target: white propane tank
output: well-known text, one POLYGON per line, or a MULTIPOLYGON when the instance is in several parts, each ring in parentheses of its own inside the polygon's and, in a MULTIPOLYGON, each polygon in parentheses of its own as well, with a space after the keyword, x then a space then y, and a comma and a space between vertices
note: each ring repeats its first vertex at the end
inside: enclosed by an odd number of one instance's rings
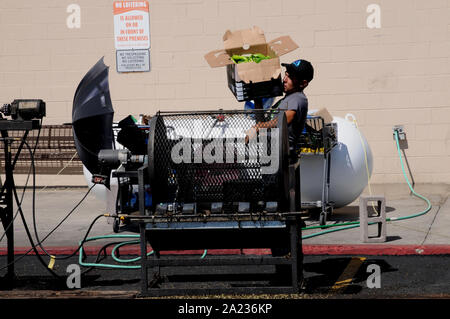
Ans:
MULTIPOLYGON (((373 169, 373 157, 369 144, 352 119, 353 115, 347 114, 345 119, 338 117, 333 117, 333 121, 337 126, 337 140, 338 144, 332 149, 331 154, 329 201, 334 202, 334 207, 337 208, 345 206, 357 199, 367 185, 373 169), (369 172, 369 176, 367 176, 367 167, 369 172), (365 158, 367 158, 367 166, 366 162, 365 158)), ((322 200, 324 165, 325 160, 323 155, 302 156, 300 163, 301 197, 301 202, 317 202, 322 200)))

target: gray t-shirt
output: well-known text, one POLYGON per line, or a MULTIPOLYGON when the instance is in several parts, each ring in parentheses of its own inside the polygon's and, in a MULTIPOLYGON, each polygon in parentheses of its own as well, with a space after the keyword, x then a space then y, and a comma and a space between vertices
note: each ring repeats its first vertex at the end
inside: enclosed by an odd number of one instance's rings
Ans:
POLYGON ((282 99, 274 105, 277 109, 286 111, 287 110, 293 110, 297 112, 293 120, 288 126, 289 140, 290 148, 293 148, 298 142, 299 137, 302 132, 304 128, 308 111, 308 100, 303 92, 293 92, 282 99))

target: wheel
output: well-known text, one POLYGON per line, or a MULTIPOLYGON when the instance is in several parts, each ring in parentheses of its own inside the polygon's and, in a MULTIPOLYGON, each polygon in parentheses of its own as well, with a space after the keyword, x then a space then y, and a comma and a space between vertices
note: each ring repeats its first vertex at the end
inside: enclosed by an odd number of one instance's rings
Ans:
POLYGON ((118 233, 120 228, 120 222, 119 218, 115 218, 113 224, 113 231, 114 233, 118 233))
POLYGON ((321 213, 320 216, 320 225, 322 226, 326 225, 326 213, 321 213))

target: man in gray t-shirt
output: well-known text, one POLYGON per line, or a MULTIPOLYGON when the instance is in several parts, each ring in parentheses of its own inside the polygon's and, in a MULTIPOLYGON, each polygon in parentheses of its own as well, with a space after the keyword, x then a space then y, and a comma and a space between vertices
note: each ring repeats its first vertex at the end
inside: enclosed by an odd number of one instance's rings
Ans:
MULTIPOLYGON (((284 110, 287 119, 289 140, 290 156, 295 156, 295 148, 298 142, 299 137, 303 130, 305 125, 308 108, 308 100, 303 91, 308 85, 313 78, 314 74, 314 70, 312 64, 308 61, 299 59, 289 64, 282 63, 282 66, 287 67, 283 81, 285 96, 274 105, 272 109, 284 110)), ((258 123, 255 127, 256 131, 260 128, 276 127, 276 122, 274 121, 258 123)), ((252 137, 256 134, 250 134, 248 138, 252 137)))
POLYGON ((274 107, 285 111, 288 125, 290 151, 294 151, 300 135, 304 129, 308 108, 308 100, 303 91, 308 85, 313 78, 314 74, 314 70, 310 62, 305 60, 297 60, 289 64, 282 64, 286 69, 285 75, 283 79, 285 97, 278 102, 274 107))
POLYGON ((290 146, 295 146, 298 142, 299 136, 303 130, 305 123, 308 110, 308 100, 303 91, 296 91, 286 95, 283 99, 280 100, 277 106, 277 109, 285 111, 288 122, 288 128, 289 142, 290 146))

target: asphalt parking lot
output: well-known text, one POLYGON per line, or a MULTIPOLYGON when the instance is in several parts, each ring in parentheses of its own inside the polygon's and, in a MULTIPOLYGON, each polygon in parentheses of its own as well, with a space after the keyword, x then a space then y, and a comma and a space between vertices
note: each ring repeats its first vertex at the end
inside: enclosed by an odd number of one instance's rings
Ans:
MULTIPOLYGON (((301 299, 310 298, 450 298, 450 274, 448 270, 450 256, 308 256, 304 257, 304 287, 300 294, 276 295, 272 297, 301 299), (379 268, 379 280, 375 279, 373 270, 374 266, 379 268)), ((69 265, 77 263, 77 256, 61 262, 54 270, 59 275, 63 277, 61 281, 51 276, 39 262, 36 256, 27 256, 16 264, 16 280, 13 290, 7 290, 4 281, 0 295, 3 298, 33 298, 70 296, 75 297, 85 296, 104 297, 140 298, 140 269, 108 269, 81 267, 81 275, 80 288, 70 289, 67 285, 67 279, 70 274, 67 270, 69 265)), ((220 287, 227 288, 245 285, 252 287, 277 285, 279 279, 275 275, 274 266, 236 266, 232 267, 221 266, 219 267, 168 267, 160 270, 158 286, 164 288, 220 287)), ((268 295, 247 295, 256 298, 266 298, 268 295)), ((109 257, 101 262, 112 262, 109 257)), ((6 258, 2 256, 0 259, 3 264, 6 258)), ((127 259, 136 256, 122 256, 127 259)), ((149 271, 150 279, 154 272, 149 271)), ((184 299, 191 295, 182 295, 184 299)), ((89 259, 96 258, 90 255, 89 259)))
MULTIPOLYGON (((303 240, 305 286, 300 294, 277 296, 281 298, 297 299, 314 298, 450 298, 450 279, 448 269, 450 261, 448 226, 450 221, 450 203, 448 199, 448 187, 417 186, 417 191, 430 199, 432 207, 426 214, 411 219, 389 223, 387 242, 379 244, 365 244, 360 241, 360 233, 358 228, 321 235, 303 240), (380 285, 371 277, 377 269, 380 274, 380 285), (376 287, 369 287, 371 281, 376 287)), ((3 280, 0 298, 25 298, 60 297, 75 298, 85 296, 92 298, 139 298, 140 288, 140 276, 139 263, 132 263, 137 269, 113 269, 81 267, 81 285, 79 289, 68 289, 64 279, 59 285, 34 255, 22 256, 31 248, 20 219, 15 219, 15 248, 16 258, 20 258, 15 265, 16 281, 12 290, 8 290, 3 280)), ((243 267, 190 267, 181 269, 172 267, 162 267, 157 283, 161 287, 203 287, 243 285, 266 286, 276 283, 273 266, 243 267)), ((94 217, 105 212, 105 205, 90 193, 73 214, 45 241, 44 246, 52 254, 62 257, 75 251, 94 217)), ((37 230, 42 239, 86 193, 86 189, 68 188, 64 189, 50 189, 36 193, 37 202, 36 209, 37 230)), ((413 197, 401 186, 386 186, 377 190, 386 195, 388 216, 407 216, 424 210, 426 206, 422 201, 413 197)), ((122 241, 123 239, 104 239, 87 243, 84 248, 88 255, 83 262, 88 263, 98 262, 116 264, 110 257, 111 245, 107 256, 97 254, 104 245, 122 241)), ((335 212, 328 223, 332 224, 358 220, 357 207, 354 203, 335 212)), ((90 237, 114 235, 110 221, 105 217, 96 222, 90 233, 90 237)), ((65 279, 70 274, 66 271, 69 264, 79 265, 78 255, 65 260, 57 260, 53 270, 65 279)), ((6 275, 6 238, 0 242, 0 277, 6 275)), ((123 249, 121 259, 137 258, 138 246, 123 249)), ((27 192, 23 207, 30 228, 32 224, 31 207, 27 192)), ((312 216, 305 216, 306 227, 317 225, 318 221, 312 216)), ((203 258, 215 258, 221 251, 207 253, 203 258)), ((42 255, 45 266, 50 262, 50 257, 42 255)), ((202 251, 190 252, 190 256, 197 254, 201 259, 202 251)), ((303 237, 315 232, 310 230, 302 232, 303 237)), ((263 256, 267 251, 261 250, 255 253, 263 256)), ((234 252, 237 258, 240 253, 252 254, 252 252, 234 252)), ((123 231, 120 235, 137 235, 123 231)), ((153 273, 149 271, 149 279, 153 278, 153 273)), ((253 297, 268 297, 261 295, 253 297)))

